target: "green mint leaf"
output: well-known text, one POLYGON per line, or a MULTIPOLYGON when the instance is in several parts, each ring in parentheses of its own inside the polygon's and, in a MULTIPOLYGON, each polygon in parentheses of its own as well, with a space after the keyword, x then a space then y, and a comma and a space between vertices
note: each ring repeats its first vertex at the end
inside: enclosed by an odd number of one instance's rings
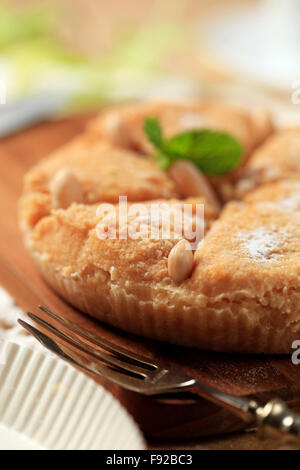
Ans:
POLYGON ((195 131, 186 132, 178 135, 165 142, 163 149, 166 154, 173 160, 180 158, 187 159, 193 162, 204 174, 213 175, 219 175, 231 171, 237 166, 241 159, 243 153, 243 149, 239 142, 234 138, 226 133, 210 130, 193 130, 195 131))
POLYGON ((153 155, 156 162, 161 169, 166 170, 169 168, 172 163, 173 159, 165 153, 162 151, 158 151, 153 155))
POLYGON ((150 141, 156 148, 160 150, 163 148, 164 144, 164 140, 162 134, 161 128, 159 122, 156 118, 152 117, 147 117, 144 122, 144 130, 148 137, 150 141))
POLYGON ((232 171, 239 163, 243 154, 243 148, 238 141, 227 133, 204 129, 200 130, 195 130, 179 134, 168 140, 164 140, 159 122, 155 117, 146 117, 144 124, 144 130, 150 141, 158 150, 154 157, 161 168, 166 169, 177 159, 187 159, 194 163, 204 174, 215 176, 232 171))

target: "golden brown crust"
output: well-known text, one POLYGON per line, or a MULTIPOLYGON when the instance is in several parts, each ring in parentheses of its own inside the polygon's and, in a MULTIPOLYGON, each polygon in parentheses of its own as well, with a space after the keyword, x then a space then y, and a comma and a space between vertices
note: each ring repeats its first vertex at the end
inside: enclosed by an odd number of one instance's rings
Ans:
POLYGON ((228 105, 209 102, 203 102, 186 104, 180 103, 157 102, 159 103, 140 104, 114 108, 110 108, 102 113, 88 125, 88 131, 104 138, 113 143, 126 148, 132 148, 146 154, 153 152, 153 148, 146 137, 143 128, 145 118, 149 116, 156 117, 160 122, 164 135, 168 138, 186 130, 205 128, 228 132, 241 142, 247 154, 267 137, 273 130, 270 115, 266 112, 249 113, 237 108, 228 105))
POLYGON ((25 178, 25 192, 48 192, 51 180, 59 170, 65 167, 74 171, 78 178, 84 191, 85 203, 90 204, 100 201, 117 202, 120 194, 126 194, 129 201, 142 201, 162 197, 168 199, 177 195, 175 186, 162 170, 161 171, 151 158, 140 158, 136 153, 114 147, 100 140, 93 141, 82 135, 41 161, 38 165, 28 172, 25 178), (134 184, 131 180, 134 174, 134 184))
POLYGON ((256 150, 240 173, 238 178, 233 186, 232 192, 230 195, 231 198, 241 199, 249 193, 261 185, 267 184, 275 181, 291 179, 300 180, 300 128, 290 128, 278 132, 267 140, 261 147, 256 150))
POLYGON ((67 210, 57 210, 39 222, 31 234, 32 250, 42 272, 50 284, 71 303, 98 318, 132 332, 185 345, 217 350, 247 352, 286 353, 290 351, 292 342, 300 334, 300 290, 299 286, 300 268, 300 224, 292 217, 283 213, 270 215, 267 209, 257 206, 231 203, 196 252, 196 267, 191 277, 180 285, 170 279, 167 264, 168 256, 176 240, 99 240, 96 233, 95 206, 77 208, 76 203, 67 210))
POLYGON ((250 203, 252 202, 259 203, 275 211, 293 212, 295 213, 300 210, 300 179, 292 179, 288 180, 282 179, 283 180, 267 183, 262 185, 255 190, 247 194, 243 201, 250 203))
POLYGON ((72 171, 78 179, 83 191, 83 196, 85 204, 92 204, 100 201, 113 203, 117 202, 120 195, 126 195, 129 201, 142 201, 160 198, 169 199, 178 195, 175 185, 169 177, 156 165, 152 159, 146 157, 141 158, 133 152, 113 147, 109 144, 98 139, 94 140, 83 134, 40 162, 26 174, 24 182, 24 192, 20 202, 22 210, 22 224, 32 228, 39 219, 50 213, 52 206, 50 193, 51 183, 59 171, 64 168, 72 171))

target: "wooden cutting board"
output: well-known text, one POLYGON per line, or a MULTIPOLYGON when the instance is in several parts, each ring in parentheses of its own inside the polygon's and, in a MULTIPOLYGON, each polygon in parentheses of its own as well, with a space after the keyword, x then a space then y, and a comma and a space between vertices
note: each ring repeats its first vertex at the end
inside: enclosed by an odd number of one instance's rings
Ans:
MULTIPOLYGON (((77 323, 98 332, 100 336, 114 341, 119 344, 146 355, 178 364, 191 374, 224 391, 240 396, 251 395, 262 401, 277 396, 283 397, 293 409, 300 411, 300 366, 293 365, 290 357, 261 357, 211 353, 167 345, 126 334, 95 321, 71 307, 60 298, 45 284, 23 246, 17 223, 17 202, 22 190, 22 179, 25 172, 38 160, 57 147, 66 142, 83 129, 89 116, 85 115, 65 120, 45 123, 0 141, 0 282, 16 300, 17 304, 25 310, 36 311, 39 304, 43 304, 55 311, 63 312, 65 316, 77 323)), ((131 392, 127 392, 112 384, 102 382, 120 401, 134 417, 147 437, 162 439, 189 439, 237 430, 243 427, 241 421, 229 413, 201 399, 196 402, 161 403, 152 398, 143 397, 131 392)))

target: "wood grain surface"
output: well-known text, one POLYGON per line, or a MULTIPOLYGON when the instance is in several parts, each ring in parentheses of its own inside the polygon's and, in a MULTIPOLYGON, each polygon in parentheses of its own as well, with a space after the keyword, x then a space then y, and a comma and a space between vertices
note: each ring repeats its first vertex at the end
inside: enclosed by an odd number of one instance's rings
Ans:
MULTIPOLYGON (((248 356, 211 353, 158 343, 121 332, 100 323, 77 311, 56 295, 44 282, 23 246, 17 223, 17 202, 22 190, 22 181, 24 173, 38 160, 54 149, 67 141, 83 129, 89 116, 85 115, 65 120, 45 123, 0 141, 0 282, 11 294, 15 298, 18 305, 25 310, 36 311, 40 303, 55 311, 63 312, 66 317, 96 332, 101 336, 145 355, 180 365, 189 373, 220 389, 239 396, 255 396, 260 402, 276 396, 284 398, 293 409, 300 411, 300 367, 292 364, 290 357, 248 356)), ((201 399, 195 402, 181 401, 174 403, 163 403, 151 398, 140 396, 103 381, 103 385, 112 392, 134 417, 148 438, 159 440, 176 441, 190 440, 201 437, 227 433, 241 429, 244 425, 241 421, 229 413, 201 399)), ((226 438, 227 443, 232 441, 226 438)))

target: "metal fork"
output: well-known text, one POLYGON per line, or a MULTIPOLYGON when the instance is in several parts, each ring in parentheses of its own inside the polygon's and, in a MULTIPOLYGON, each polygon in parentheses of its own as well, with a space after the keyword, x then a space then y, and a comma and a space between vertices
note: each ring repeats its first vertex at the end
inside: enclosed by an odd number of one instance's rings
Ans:
POLYGON ((158 396, 186 391, 193 393, 231 411, 251 425, 258 426, 265 436, 280 438, 300 442, 300 416, 290 411, 282 400, 276 399, 270 401, 264 406, 260 406, 256 401, 234 396, 218 390, 203 382, 199 381, 188 375, 179 367, 144 357, 103 339, 91 332, 74 324, 43 306, 39 306, 40 310, 50 319, 62 326, 63 331, 47 321, 28 311, 28 316, 43 328, 50 332, 52 338, 22 319, 18 320, 21 325, 34 336, 48 349, 63 359, 95 377, 104 378, 117 384, 125 389, 146 395, 158 396))

